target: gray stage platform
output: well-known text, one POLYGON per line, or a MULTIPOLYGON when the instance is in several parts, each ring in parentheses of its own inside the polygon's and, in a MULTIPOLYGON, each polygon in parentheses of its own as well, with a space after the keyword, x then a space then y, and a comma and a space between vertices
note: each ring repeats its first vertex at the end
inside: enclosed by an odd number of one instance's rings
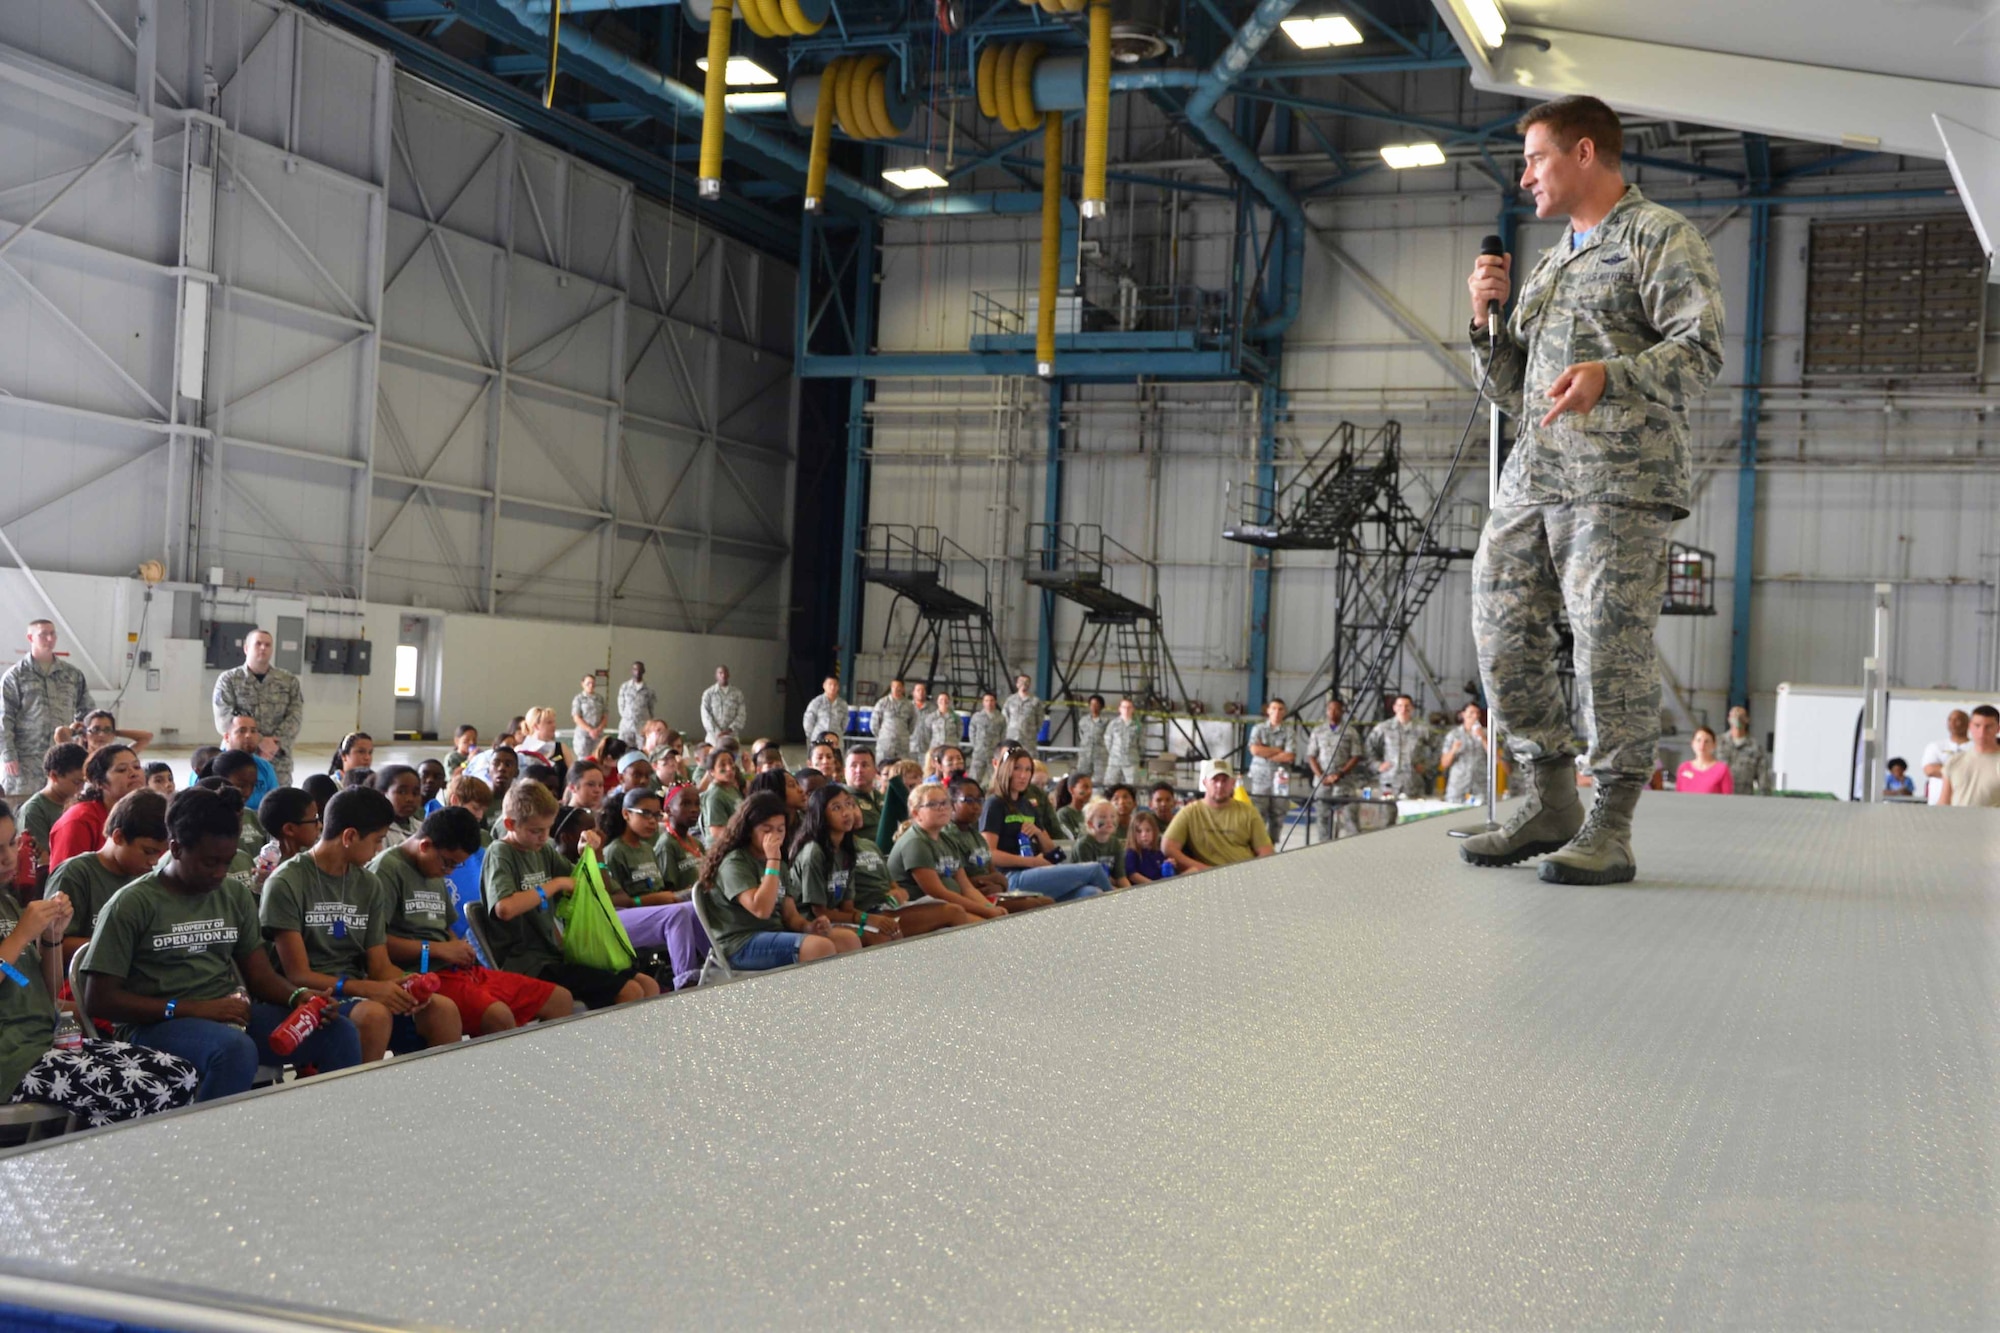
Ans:
POLYGON ((736 984, 0 1159, 0 1242, 9 1271, 57 1271, 75 1283, 406 1323, 545 1330, 695 1325, 1172 1328, 1252 1324, 1545 1329, 1642 1326, 1991 1328, 2000 1323, 2000 937, 2000 813, 1663 796, 1641 805, 1642 885, 1578 890, 1459 865, 1441 820, 792 973, 736 984))

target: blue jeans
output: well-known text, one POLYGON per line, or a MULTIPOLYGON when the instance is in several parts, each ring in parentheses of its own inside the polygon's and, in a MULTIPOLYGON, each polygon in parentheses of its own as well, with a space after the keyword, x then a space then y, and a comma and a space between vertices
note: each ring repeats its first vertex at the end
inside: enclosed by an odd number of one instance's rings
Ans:
POLYGON ((344 1018, 323 1015, 319 1028, 290 1056, 281 1060, 268 1047, 269 1034, 291 1013, 287 1008, 262 1002, 253 1002, 247 1031, 206 1019, 179 1018, 133 1028, 130 1041, 175 1055, 195 1065, 202 1075, 195 1101, 205 1101, 249 1091, 260 1063, 309 1065, 324 1073, 360 1064, 359 1035, 353 1024, 344 1018))
POLYGON ((1093 896, 1110 891, 1112 887, 1109 875, 1103 866, 1096 862, 1021 869, 1007 872, 1008 887, 1013 890, 1043 895, 1057 901, 1093 896))
POLYGON ((748 971, 767 970, 794 964, 798 961, 800 949, 806 937, 804 934, 780 931, 766 931, 755 935, 738 948, 728 959, 734 969, 748 971))

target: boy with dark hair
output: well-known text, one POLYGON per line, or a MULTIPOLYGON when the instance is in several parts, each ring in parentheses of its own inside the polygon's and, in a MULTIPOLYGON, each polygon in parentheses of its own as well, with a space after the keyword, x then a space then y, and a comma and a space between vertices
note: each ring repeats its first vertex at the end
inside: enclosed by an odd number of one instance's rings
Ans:
MULTIPOLYGON (((260 1061, 280 1062, 267 1043, 271 1033, 313 988, 296 987, 276 973, 264 951, 251 897, 225 880, 236 853, 240 810, 214 791, 195 789, 176 794, 167 809, 169 861, 119 890, 100 912, 84 964, 86 1006, 93 1017, 118 1024, 121 1039, 168 1052, 194 1064, 202 1076, 197 1101, 248 1091, 260 1061)), ((328 1072, 360 1063, 359 1037, 352 1022, 330 1013, 289 1058, 300 1067, 328 1072)))
POLYGON ((500 967, 562 986, 592 1010, 659 994, 659 987, 652 978, 632 968, 611 972, 565 961, 553 899, 574 889, 571 864, 550 844, 550 835, 559 806, 552 789, 524 777, 510 789, 502 807, 504 835, 488 847, 482 868, 482 890, 489 921, 489 933, 500 967))
POLYGON ((470 760, 477 747, 478 729, 468 724, 461 724, 456 728, 453 748, 442 761, 447 774, 447 779, 458 774, 470 760))
POLYGON ((259 850, 255 861, 256 887, 259 892, 279 865, 306 850, 317 842, 322 825, 319 802, 301 788, 281 787, 268 794, 259 806, 258 819, 271 838, 259 850))
POLYGON ((143 788, 120 799, 107 817, 104 846, 95 853, 70 857, 51 876, 45 892, 66 894, 73 913, 62 940, 64 965, 90 940, 96 918, 118 889, 152 870, 168 849, 167 799, 143 788))
POLYGON ((160 760, 146 763, 144 771, 147 788, 156 792, 169 799, 178 790, 171 765, 160 760))
POLYGON ((33 839, 39 861, 46 864, 49 847, 49 833, 55 822, 74 800, 84 783, 88 751, 80 744, 65 742, 50 746, 43 756, 44 786, 20 805, 18 814, 20 831, 33 839))
POLYGON ((575 1003, 568 990, 543 980, 482 967, 471 944, 452 934, 453 899, 444 877, 480 850, 483 831, 471 810, 456 806, 437 810, 424 820, 418 835, 382 852, 369 866, 388 894, 387 950, 393 964, 417 972, 435 972, 441 982, 440 997, 451 1001, 478 1036, 508 1030, 528 1021, 569 1016, 575 1003))
POLYGON ((297 985, 327 989, 360 1030, 363 1062, 379 1060, 386 1049, 404 1052, 456 1042, 463 1033, 457 1006, 435 995, 420 1003, 403 984, 403 972, 390 961, 386 947, 388 897, 367 865, 380 851, 394 812, 387 797, 371 789, 356 787, 341 791, 328 805, 318 843, 282 864, 267 881, 259 910, 264 933, 272 941, 285 974, 297 985))
POLYGON ((419 790, 424 812, 428 814, 442 808, 443 791, 449 779, 443 763, 436 758, 424 759, 417 767, 419 778, 419 790))

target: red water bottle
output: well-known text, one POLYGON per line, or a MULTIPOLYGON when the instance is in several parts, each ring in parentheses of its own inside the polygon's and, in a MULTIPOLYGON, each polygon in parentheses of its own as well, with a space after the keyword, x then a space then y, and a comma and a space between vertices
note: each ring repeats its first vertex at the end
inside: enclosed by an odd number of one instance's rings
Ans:
POLYGON ((35 891, 41 880, 41 869, 38 863, 38 853, 33 836, 22 832, 19 842, 19 853, 14 884, 21 902, 32 901, 40 895, 35 891))
POLYGON ((400 984, 420 1005, 427 1001, 441 990, 442 982, 440 977, 430 971, 408 975, 400 984))
POLYGON ((312 995, 298 1006, 272 1033, 267 1042, 271 1050, 278 1057, 287 1057, 294 1053, 301 1044, 315 1032, 320 1023, 322 1015, 333 1003, 330 997, 323 995, 312 995))

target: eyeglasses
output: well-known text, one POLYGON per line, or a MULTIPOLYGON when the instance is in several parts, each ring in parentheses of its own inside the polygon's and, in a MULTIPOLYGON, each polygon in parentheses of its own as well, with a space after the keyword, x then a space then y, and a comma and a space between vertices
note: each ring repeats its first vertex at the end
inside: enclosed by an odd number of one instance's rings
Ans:
POLYGON ((912 806, 913 811, 919 811, 933 809, 943 809, 948 808, 949 802, 945 801, 926 801, 912 806))
POLYGON ((956 803, 962 803, 975 804, 979 803, 982 799, 978 794, 960 794, 954 798, 956 803))
POLYGON ((115 728, 108 725, 99 724, 86 727, 86 734, 93 735, 110 735, 115 734, 115 728))

